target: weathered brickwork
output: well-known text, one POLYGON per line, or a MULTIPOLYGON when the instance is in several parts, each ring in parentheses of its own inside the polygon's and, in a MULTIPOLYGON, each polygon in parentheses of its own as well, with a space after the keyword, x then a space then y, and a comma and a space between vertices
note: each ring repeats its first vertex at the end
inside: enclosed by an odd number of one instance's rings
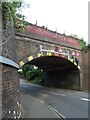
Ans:
POLYGON ((3 56, 12 60, 15 62, 17 62, 16 48, 14 47, 16 47, 15 44, 16 46, 15 41, 14 29, 11 27, 7 27, 9 28, 1 31, 3 31, 2 38, 2 56, 3 56))
POLYGON ((90 91, 90 76, 89 72, 90 68, 90 63, 89 65, 90 61, 90 56, 89 58, 90 53, 90 49, 83 51, 82 54, 82 59, 83 73, 82 86, 82 90, 89 91, 90 91))
MULTIPOLYGON (((0 81, 2 84, 2 118, 17 118, 21 117, 21 108, 19 96, 19 82, 18 69, 12 66, 9 66, 8 64, 10 63, 4 64, 2 62, 2 79, 0 81)), ((14 31, 13 27, 11 25, 6 28, 8 29, 3 29, 2 32, 3 32, 2 37, 2 54, 1 54, 2 56, 11 60, 15 62, 17 62, 17 58, 15 42, 14 31)))
MULTIPOLYGON (((0 120, 2 117, 2 66, 0 62, 0 120)), ((2 40, 2 13, 0 9, 0 56, 2 52, 2 44, 1 46, 2 40)))
POLYGON ((14 117, 18 118, 20 114, 21 111, 20 110, 21 104, 20 106, 19 91, 19 81, 17 69, 9 66, 7 65, 2 65, 2 74, 3 72, 2 79, 2 87, 3 85, 2 90, 2 118, 16 118, 14 117))
POLYGON ((2 117, 2 66, 0 62, 0 120, 2 117))
POLYGON ((31 36, 35 36, 33 37, 37 39, 39 38, 41 41, 42 39, 46 41, 55 43, 59 43, 61 45, 67 46, 68 47, 79 48, 80 46, 76 39, 73 38, 65 35, 66 34, 61 34, 54 31, 49 30, 44 27, 37 26, 32 24, 28 25, 30 26, 27 26, 25 30, 28 32, 29 32, 30 37, 31 36), (49 38, 49 41, 48 40, 49 38))
POLYGON ((61 47, 65 50, 68 50, 70 55, 72 54, 72 51, 75 51, 79 52, 79 56, 77 56, 78 61, 79 59, 79 64, 81 68, 82 66, 82 56, 81 51, 79 47, 78 48, 74 48, 69 46, 66 46, 65 42, 63 46, 62 45, 62 44, 57 41, 56 41, 52 39, 40 36, 40 35, 33 34, 30 32, 25 31, 21 33, 22 32, 17 32, 16 30, 15 34, 16 40, 16 49, 18 57, 18 62, 22 60, 24 60, 26 63, 26 60, 25 59, 31 55, 36 56, 38 52, 39 54, 40 52, 40 47, 42 44, 42 49, 49 50, 55 50, 55 52, 57 48, 61 47), (42 39, 40 38, 42 37, 42 39))
MULTIPOLYGON (((82 90, 88 90, 88 86, 90 83, 89 81, 88 83, 88 62, 86 58, 87 58, 88 53, 84 53, 82 54, 80 49, 79 46, 74 46, 70 45, 65 42, 66 39, 70 41, 68 42, 73 42, 71 37, 69 40, 69 37, 62 35, 57 35, 58 33, 53 32, 52 34, 51 30, 48 34, 46 31, 48 30, 44 30, 43 33, 37 34, 36 33, 40 32, 40 29, 35 29, 37 30, 32 29, 32 32, 28 31, 25 31, 21 33, 19 32, 15 32, 14 34, 14 30, 13 27, 10 26, 7 30, 3 30, 3 36, 2 43, 5 43, 3 44, 2 45, 2 56, 3 56, 12 60, 17 63, 18 63, 22 60, 25 62, 27 62, 26 58, 32 55, 36 57, 37 55, 40 51, 40 47, 41 45, 43 49, 48 50, 54 50, 54 52, 57 48, 58 47, 63 47, 63 49, 69 50, 70 54, 71 54, 73 50, 79 52, 79 56, 76 58, 79 60, 79 64, 81 68, 79 72, 83 73, 83 82, 82 80, 80 81, 82 85, 81 86, 82 90), (61 37, 62 41, 58 41, 61 37), (82 66, 82 62, 83 64, 83 69, 82 66), (47 33, 48 37, 46 35, 47 33), (83 62, 82 60, 83 57, 83 62)), ((0 97, 2 97, 2 106, 1 105, 0 108, 2 107, 2 116, 4 118, 19 118, 21 115, 21 106, 19 96, 19 78, 18 74, 17 69, 13 67, 8 65, 2 64, 2 71, 0 74, 2 79, 0 79, 0 89, 2 89, 2 95, 0 92, 0 97)), ((79 81, 75 83, 78 84, 79 81)), ((70 78, 71 80, 71 76, 69 75, 70 78)), ((78 77, 74 78, 77 79, 77 78, 78 77)), ((89 67, 90 69, 90 64, 89 67)), ((73 74, 75 75, 74 72, 73 74)))
MULTIPOLYGON (((77 78, 76 80, 79 86, 77 89, 79 88, 80 90, 82 89, 82 85, 79 84, 82 84, 82 73, 81 75, 82 71, 82 54, 81 50, 79 46, 73 46, 65 43, 65 41, 63 42, 59 41, 59 39, 57 40, 51 36, 47 37, 49 36, 44 36, 40 34, 42 33, 38 34, 34 32, 36 31, 25 31, 21 32, 19 31, 17 32, 16 30, 15 34, 16 40, 16 50, 18 57, 18 64, 20 61, 24 61, 22 62, 26 63, 28 62, 28 58, 29 56, 33 56, 34 58, 34 59, 38 57, 38 53, 42 52, 40 50, 41 47, 44 50, 48 50, 57 51, 57 48, 62 47, 63 50, 69 51, 69 55, 72 56, 72 52, 74 51, 80 53, 78 54, 80 55, 75 57, 79 60, 80 72, 80 78, 78 72, 77 73, 76 79, 77 78)), ((61 36, 62 38, 60 39, 66 39, 68 38, 69 40, 69 37, 67 37, 63 35, 61 36)), ((74 75, 70 75, 72 76, 71 77, 75 79, 75 76, 74 75)), ((43 51, 43 55, 46 56, 46 52, 45 51, 45 55, 43 51)), ((70 79, 69 76, 68 79, 70 79)), ((52 34, 53 36, 53 31, 52 34)), ((75 81, 74 82, 76 85, 75 81)), ((59 79, 58 77, 57 79, 59 79)), ((72 74, 72 71, 71 73, 72 74)), ((68 75, 70 76, 69 74, 68 75)))

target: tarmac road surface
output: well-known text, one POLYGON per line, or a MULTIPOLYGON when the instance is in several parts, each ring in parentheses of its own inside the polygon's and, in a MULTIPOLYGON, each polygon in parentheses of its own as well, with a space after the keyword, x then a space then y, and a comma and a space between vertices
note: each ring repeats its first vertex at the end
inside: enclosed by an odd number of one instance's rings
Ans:
MULTIPOLYGON (((89 117, 88 110, 88 104, 90 101, 90 99, 88 97, 88 93, 80 92, 79 91, 65 90, 52 88, 48 88, 38 85, 33 85, 35 84, 28 83, 23 80, 22 79, 20 83, 20 87, 22 102, 24 103, 24 107, 30 104, 30 107, 28 111, 31 111, 31 113, 30 117, 35 118, 61 118, 65 119, 70 118, 87 118, 89 117), (37 114, 35 115, 31 109, 35 109, 37 114), (35 107, 37 104, 39 109, 40 108, 41 110, 35 108, 35 107), (41 109, 40 107, 41 105, 41 109), (43 112, 44 110, 44 114, 43 112), (28 97, 25 97, 26 96, 28 97), (36 101, 38 102, 35 102, 36 101), (32 105, 33 104, 35 105, 32 105)), ((27 112, 26 114, 28 114, 27 112)))

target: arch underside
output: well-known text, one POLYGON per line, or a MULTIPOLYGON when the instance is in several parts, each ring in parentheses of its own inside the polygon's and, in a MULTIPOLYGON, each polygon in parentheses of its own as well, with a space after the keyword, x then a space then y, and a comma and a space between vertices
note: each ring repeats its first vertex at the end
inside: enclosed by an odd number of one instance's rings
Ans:
POLYGON ((70 58, 70 56, 62 56, 52 55, 48 54, 43 56, 42 54, 37 54, 37 56, 30 56, 23 61, 20 61, 19 64, 20 68, 21 67, 26 64, 29 63, 33 65, 37 66, 46 71, 47 70, 51 70, 52 69, 53 70, 62 69, 66 70, 64 69, 72 70, 76 70, 80 69, 80 67, 75 61, 75 60, 70 58))
POLYGON ((29 58, 30 58, 28 62, 22 65, 24 65, 29 64, 34 65, 42 69, 44 69, 42 70, 46 73, 45 74, 44 78, 45 76, 44 85, 47 86, 54 87, 74 89, 78 88, 79 90, 80 84, 80 71, 77 65, 74 64, 72 60, 72 62, 69 60, 63 57, 57 56, 43 56, 30 60, 31 59, 31 55, 29 58))
POLYGON ((75 64, 74 66, 74 63, 64 58, 56 56, 43 56, 32 60, 28 62, 27 63, 37 66, 45 71, 60 70, 75 70, 73 71, 78 70, 78 68, 75 64))

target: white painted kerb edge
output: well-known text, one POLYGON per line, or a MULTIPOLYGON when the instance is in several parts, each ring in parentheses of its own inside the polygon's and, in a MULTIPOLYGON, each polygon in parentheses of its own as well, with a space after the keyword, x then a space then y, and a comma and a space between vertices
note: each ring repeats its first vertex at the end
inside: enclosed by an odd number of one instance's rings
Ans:
POLYGON ((3 63, 14 67, 18 69, 19 69, 19 65, 13 61, 0 55, 0 63, 3 63))

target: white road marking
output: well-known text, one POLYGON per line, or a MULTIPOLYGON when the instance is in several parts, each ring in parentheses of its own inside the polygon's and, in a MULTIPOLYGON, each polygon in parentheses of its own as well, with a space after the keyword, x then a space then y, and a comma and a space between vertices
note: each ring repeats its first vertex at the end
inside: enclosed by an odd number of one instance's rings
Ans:
POLYGON ((65 94, 53 93, 55 92, 44 91, 52 94, 60 95, 61 96, 65 96, 65 94))
POLYGON ((59 112, 54 110, 54 108, 53 108, 49 105, 48 105, 43 101, 39 99, 38 100, 42 103, 43 103, 53 112, 54 112, 55 115, 59 118, 61 118, 62 117, 60 113, 59 112))
POLYGON ((49 105, 49 107, 54 113, 55 111, 55 115, 56 114, 58 118, 62 118, 61 117, 65 119, 65 116, 64 116, 60 113, 54 108, 49 105))
POLYGON ((62 118, 52 109, 53 108, 49 106, 49 108, 53 113, 54 111, 54 113, 58 118, 62 118))
POLYGON ((45 104, 51 111, 53 111, 58 118, 62 118, 61 117, 65 119, 66 118, 55 109, 57 107, 54 108, 49 105, 48 105, 43 101, 39 99, 37 99, 31 96, 31 98, 32 98, 37 101, 41 101, 40 102, 45 104))
POLYGON ((90 99, 85 98, 81 98, 81 100, 88 101, 89 103, 90 99))
POLYGON ((20 111, 18 118, 21 118, 21 113, 20 111))
POLYGON ((39 101, 44 104, 53 112, 54 112, 54 113, 58 118, 62 118, 61 117, 65 119, 65 117, 59 113, 59 112, 49 105, 48 105, 43 101, 39 99, 37 99, 31 96, 31 98, 37 101, 39 101))
POLYGON ((44 103, 44 101, 40 100, 38 100, 42 103, 44 103))

